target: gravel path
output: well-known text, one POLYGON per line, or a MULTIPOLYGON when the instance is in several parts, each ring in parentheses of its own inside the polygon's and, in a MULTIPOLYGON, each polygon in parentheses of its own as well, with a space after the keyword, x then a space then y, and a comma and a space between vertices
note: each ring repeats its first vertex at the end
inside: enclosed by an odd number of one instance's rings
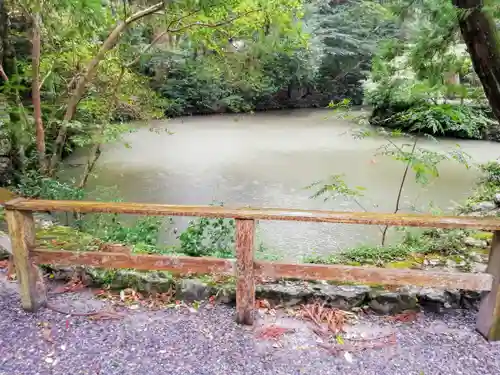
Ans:
MULTIPOLYGON (((386 323, 382 318, 365 317, 352 327, 348 335, 375 335, 395 333, 396 344, 352 353, 352 360, 342 355, 333 355, 317 345, 318 338, 306 323, 295 318, 266 316, 260 317, 256 330, 238 326, 233 321, 234 309, 222 305, 211 309, 202 307, 197 313, 187 309, 155 311, 128 311, 124 319, 118 320, 94 321, 81 317, 68 317, 46 309, 35 314, 24 313, 20 308, 15 283, 8 283, 0 274, 0 375, 63 374, 79 375, 84 374, 185 375, 192 374, 207 375, 270 374, 277 375, 320 374, 426 375, 467 374, 500 375, 500 344, 488 344, 474 330, 474 314, 469 312, 457 312, 444 315, 426 315, 410 325, 386 323), (257 333, 262 326, 271 324, 275 319, 280 326, 294 328, 294 333, 287 334, 279 342, 260 339, 257 333)), ((67 294, 54 297, 51 302, 66 309, 72 307, 80 311, 102 307, 108 302, 97 301, 87 292, 77 294, 67 294)))

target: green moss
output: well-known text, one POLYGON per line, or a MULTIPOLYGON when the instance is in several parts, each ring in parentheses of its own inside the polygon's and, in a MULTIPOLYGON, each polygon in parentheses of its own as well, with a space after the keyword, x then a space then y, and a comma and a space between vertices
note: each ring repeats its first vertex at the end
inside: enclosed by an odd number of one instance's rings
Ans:
POLYGON ((399 261, 386 263, 384 266, 386 268, 409 269, 414 268, 417 268, 421 265, 413 260, 406 260, 404 261, 399 261))
POLYGON ((490 232, 479 231, 479 232, 472 233, 471 236, 472 237, 479 240, 488 240, 492 239, 494 233, 490 232))
POLYGON ((128 269, 104 269, 88 268, 87 272, 92 278, 93 282, 97 285, 104 285, 108 286, 112 289, 117 289, 132 288, 137 291, 150 293, 155 292, 166 292, 176 283, 174 278, 169 272, 144 271, 140 271, 128 269))
POLYGON ((36 230, 36 240, 37 246, 57 250, 80 251, 90 251, 97 250, 102 242, 87 233, 82 232, 70 227, 56 225, 48 228, 40 229, 36 230))

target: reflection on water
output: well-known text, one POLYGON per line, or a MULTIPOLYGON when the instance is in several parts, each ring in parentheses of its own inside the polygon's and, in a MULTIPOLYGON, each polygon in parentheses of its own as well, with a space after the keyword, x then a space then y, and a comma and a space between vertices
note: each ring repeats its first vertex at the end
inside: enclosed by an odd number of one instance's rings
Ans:
MULTIPOLYGON (((215 201, 223 201, 226 206, 282 207, 312 209, 360 210, 354 203, 340 199, 331 203, 309 199, 311 192, 303 187, 332 174, 344 173, 346 182, 351 186, 362 186, 366 188, 365 196, 361 198, 362 204, 370 210, 385 212, 392 211, 404 165, 386 157, 374 157, 375 150, 384 143, 383 139, 370 138, 356 141, 348 134, 353 125, 345 120, 324 118, 327 112, 322 110, 301 110, 297 111, 281 111, 251 115, 222 115, 182 118, 169 121, 156 121, 127 136, 125 140, 132 145, 131 150, 117 144, 105 148, 98 164, 97 177, 90 181, 90 185, 118 186, 121 196, 127 201, 178 204, 209 204, 215 201), (149 126, 170 129, 174 134, 150 132, 149 126)), ((326 253, 358 244, 378 241, 379 232, 376 227, 353 225, 260 221, 259 235, 268 247, 277 249, 287 257, 309 255, 313 252, 326 253)), ((404 189, 403 200, 406 207, 413 205, 425 212, 431 203, 447 211, 457 201, 463 200, 470 192, 478 173, 453 162, 445 162, 440 165, 440 178, 423 191, 411 178, 404 189)), ((476 162, 484 162, 499 156, 500 144, 481 141, 459 141, 462 149, 470 154, 476 162)), ((434 149, 445 150, 456 146, 457 140, 445 140, 438 143, 425 139, 422 144, 434 149)), ((175 218, 178 228, 186 225, 188 218, 175 218)), ((83 162, 82 155, 73 155, 71 163, 83 162)), ((166 231, 163 240, 171 242, 171 235, 166 231)))

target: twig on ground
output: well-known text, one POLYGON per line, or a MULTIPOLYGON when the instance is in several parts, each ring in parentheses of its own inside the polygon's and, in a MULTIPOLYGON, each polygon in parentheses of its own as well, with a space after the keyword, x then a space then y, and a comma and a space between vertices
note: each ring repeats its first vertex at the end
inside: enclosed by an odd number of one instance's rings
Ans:
POLYGON ((325 349, 329 352, 334 355, 338 355, 342 352, 358 352, 367 349, 373 349, 382 348, 387 346, 396 345, 396 337, 394 333, 392 334, 378 338, 369 339, 363 342, 364 341, 359 340, 357 344, 341 344, 336 345, 332 344, 318 343, 318 347, 319 346, 325 349), (374 341, 376 340, 380 340, 381 338, 385 338, 388 340, 374 341))
MULTIPOLYGON (((302 317, 311 320, 318 328, 320 332, 320 336, 326 335, 329 333, 324 328, 324 323, 326 323, 329 331, 334 334, 337 334, 344 331, 344 327, 347 322, 348 318, 351 313, 334 308, 325 307, 325 304, 316 302, 308 305, 302 305, 302 317)), ((314 331, 318 334, 317 330, 314 331)))
POLYGON ((81 313, 75 312, 71 312, 60 309, 60 308, 48 303, 46 306, 49 309, 55 312, 63 314, 63 315, 79 317, 91 317, 94 319, 119 319, 123 317, 123 315, 113 311, 107 311, 103 310, 94 312, 81 313))

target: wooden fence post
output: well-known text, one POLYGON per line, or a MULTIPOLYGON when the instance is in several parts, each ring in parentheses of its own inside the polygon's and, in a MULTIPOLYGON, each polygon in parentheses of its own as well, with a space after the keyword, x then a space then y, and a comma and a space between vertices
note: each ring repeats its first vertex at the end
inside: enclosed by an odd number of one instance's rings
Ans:
POLYGON ((255 289, 254 270, 254 250, 255 220, 242 220, 236 219, 236 243, 237 267, 236 306, 237 314, 236 319, 237 323, 241 324, 252 325, 254 321, 255 289))
POLYGON ((476 326, 477 330, 487 339, 491 341, 500 340, 500 231, 495 231, 494 234, 491 246, 487 268, 486 272, 493 276, 493 283, 491 291, 482 299, 477 319, 476 326))
POLYGON ((30 256, 30 249, 34 247, 35 241, 35 229, 33 216, 32 212, 19 211, 15 210, 7 209, 6 214, 12 245, 13 255, 17 280, 18 278, 22 306, 25 310, 34 312, 46 303, 46 290, 38 269, 31 261, 30 256))

